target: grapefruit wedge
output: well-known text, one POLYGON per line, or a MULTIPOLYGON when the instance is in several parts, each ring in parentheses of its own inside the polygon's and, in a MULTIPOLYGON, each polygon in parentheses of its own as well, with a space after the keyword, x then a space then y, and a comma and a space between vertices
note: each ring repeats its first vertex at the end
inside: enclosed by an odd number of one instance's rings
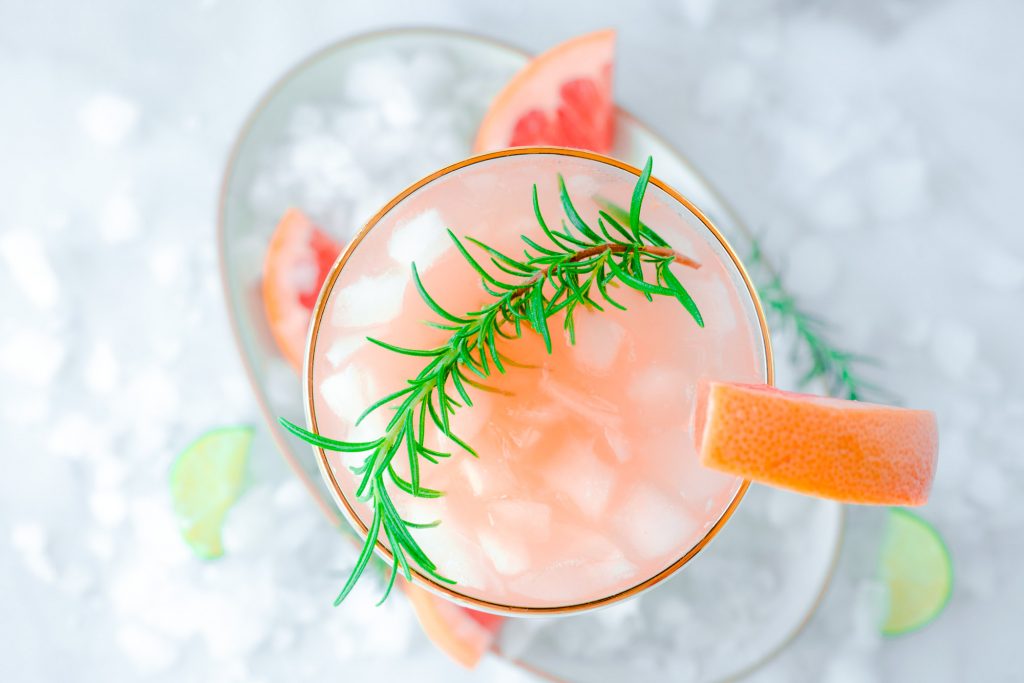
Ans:
POLYGON ((265 256, 263 272, 262 297, 266 316, 274 341, 288 362, 298 371, 302 367, 307 329, 317 297, 328 272, 341 250, 341 246, 322 231, 302 212, 293 208, 286 212, 273 233, 265 256))
POLYGON ((936 419, 930 411, 906 409, 782 391, 768 386, 705 381, 699 386, 694 415, 694 436, 703 466, 812 496, 859 504, 922 505, 927 501, 936 465, 938 441, 936 419))
POLYGON ((503 622, 503 617, 461 607, 412 584, 405 582, 405 592, 413 607, 422 628, 433 643, 455 661, 466 668, 474 668, 492 644, 503 622))
POLYGON ((479 153, 510 147, 543 145, 564 146, 606 153, 611 150, 614 136, 614 108, 612 89, 615 31, 608 29, 570 39, 535 58, 516 74, 495 99, 481 123, 473 150, 479 153))

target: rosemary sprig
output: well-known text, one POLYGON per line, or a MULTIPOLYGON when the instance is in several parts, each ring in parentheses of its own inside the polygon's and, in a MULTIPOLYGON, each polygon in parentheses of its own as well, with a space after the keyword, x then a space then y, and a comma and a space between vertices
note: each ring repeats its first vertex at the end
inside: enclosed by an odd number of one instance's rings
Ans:
POLYGON ((780 274, 766 261, 760 241, 753 237, 748 264, 758 280, 758 292, 769 315, 780 329, 788 329, 795 334, 803 350, 803 359, 799 348, 795 353, 795 360, 802 361, 807 366, 799 382, 801 387, 806 387, 817 380, 823 382, 828 394, 834 397, 852 400, 879 399, 893 400, 893 396, 878 385, 864 379, 860 374, 860 366, 879 364, 875 358, 852 352, 836 345, 830 338, 831 325, 823 319, 808 312, 798 304, 796 297, 787 289, 780 274))
POLYGON ((470 237, 460 239, 449 229, 449 236, 492 300, 477 310, 457 315, 443 308, 427 291, 416 268, 412 266, 413 281, 422 300, 442 321, 428 324, 452 333, 445 344, 431 349, 411 349, 368 337, 368 341, 395 353, 427 359, 421 371, 404 386, 370 405, 355 422, 386 406, 392 413, 381 437, 365 442, 341 442, 312 433, 282 418, 284 428, 316 447, 361 456, 361 462, 349 468, 360 478, 355 495, 370 505, 373 514, 363 548, 349 577, 335 601, 336 606, 349 594, 371 559, 373 547, 383 533, 393 554, 391 577, 381 601, 387 598, 399 571, 411 580, 411 564, 436 580, 449 583, 409 531, 424 526, 403 519, 392 501, 390 487, 419 498, 435 498, 444 494, 421 485, 421 463, 435 463, 452 455, 426 446, 427 423, 473 457, 478 454, 451 430, 452 417, 456 410, 474 404, 466 386, 494 390, 483 383, 496 372, 503 373, 514 363, 499 350, 499 338, 518 339, 526 326, 541 336, 548 352, 552 351, 550 319, 559 313, 571 343, 575 343, 574 315, 581 306, 601 311, 606 307, 625 308, 610 292, 615 285, 638 291, 651 301, 655 295, 675 298, 702 328, 703 322, 698 306, 669 266, 700 267, 696 262, 672 250, 664 239, 640 221, 641 208, 653 165, 650 158, 635 186, 628 215, 619 218, 600 210, 595 227, 584 220, 574 205, 560 175, 558 193, 565 216, 560 230, 550 228, 541 211, 536 186, 532 194, 533 211, 547 244, 540 244, 524 234, 523 258, 514 258, 470 237), (409 479, 402 477, 392 464, 401 454, 408 459, 409 479), (469 252, 466 242, 479 249, 489 268, 469 252))
MULTIPOLYGON (((795 360, 804 362, 807 366, 799 382, 802 389, 817 381, 822 381, 828 394, 834 397, 855 400, 873 399, 896 401, 891 393, 862 377, 859 368, 864 365, 879 365, 878 360, 870 356, 855 353, 835 345, 830 338, 831 325, 821 318, 808 312, 798 304, 796 297, 786 288, 781 276, 764 257, 763 249, 758 239, 751 236, 751 247, 748 265, 757 282, 758 293, 770 317, 779 329, 791 329, 801 346, 795 350, 795 360)), ((630 215, 627 210, 603 198, 596 198, 607 214, 623 220, 630 215)), ((641 231, 649 229, 640 223, 641 231)))

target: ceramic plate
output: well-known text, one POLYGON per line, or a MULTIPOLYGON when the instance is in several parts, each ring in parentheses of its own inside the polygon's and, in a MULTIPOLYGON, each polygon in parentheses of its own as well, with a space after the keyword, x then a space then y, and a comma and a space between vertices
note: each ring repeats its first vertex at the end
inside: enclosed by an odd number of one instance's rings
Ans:
MULTIPOLYGON (((219 209, 218 234, 223 282, 237 343, 262 412, 281 453, 327 516, 337 524, 341 519, 320 479, 311 449, 284 434, 275 420, 279 415, 302 421, 301 382, 279 354, 270 336, 259 295, 264 250, 278 217, 290 203, 301 206, 305 196, 298 192, 257 200, 260 181, 274 171, 275 153, 286 139, 294 140, 297 109, 341 101, 343 80, 355 66, 393 56, 402 59, 421 51, 441 51, 477 85, 477 94, 457 113, 470 119, 462 140, 452 143, 468 154, 472 132, 491 97, 528 58, 524 52, 483 37, 439 29, 402 29, 363 35, 338 42, 312 55, 278 80, 256 106, 238 135, 225 171, 219 209)), ((829 581, 841 539, 842 507, 825 501, 813 501, 755 486, 724 530, 697 560, 664 584, 626 611, 657 609, 656 603, 681 605, 660 630, 682 635, 654 640, 667 671, 686 671, 689 679, 704 681, 731 679, 758 666, 788 643, 812 615, 829 581), (702 600, 720 579, 718 570, 739 572, 731 580, 738 584, 763 582, 766 589, 784 596, 778 609, 740 613, 730 600, 702 600), (753 545, 749 539, 771 533, 773 521, 786 525, 786 542, 753 545), (784 569, 767 578, 759 570, 767 558, 784 569), (700 604, 696 616, 684 606, 700 604)), ((592 632, 596 638, 614 628, 618 642, 607 650, 627 652, 652 641, 650 633, 624 628, 634 616, 596 613, 540 623, 508 622, 496 648, 497 652, 553 679, 575 681, 622 680, 644 674, 614 655, 608 660, 573 651, 572 640, 592 632)), ((655 160, 655 174, 699 206, 743 255, 748 250, 750 235, 733 211, 683 156, 630 114, 618 110, 616 149, 612 155, 638 166, 651 154, 655 160)), ((774 338, 777 365, 789 359, 784 339, 774 338)), ((377 188, 381 204, 415 178, 392 188, 377 188)), ((405 159, 433 158, 414 146, 403 151, 405 159)), ((360 225, 356 217, 337 238, 352 235, 360 225)), ((448 93, 438 92, 436 101, 451 102, 448 93)), ((439 159, 436 168, 459 159, 439 159)), ((416 144, 430 145, 429 135, 416 144)))

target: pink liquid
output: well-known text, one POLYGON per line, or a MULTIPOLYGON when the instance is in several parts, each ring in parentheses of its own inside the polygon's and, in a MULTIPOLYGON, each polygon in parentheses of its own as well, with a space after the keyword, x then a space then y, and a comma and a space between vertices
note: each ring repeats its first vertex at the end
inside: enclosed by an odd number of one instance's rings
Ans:
MULTIPOLYGON (((477 460, 440 436, 428 444, 454 454, 438 464, 421 463, 422 484, 446 492, 441 499, 415 499, 395 489, 392 494, 399 511, 414 523, 441 519, 440 527, 412 532, 443 575, 457 581, 454 591, 501 606, 556 607, 592 601, 622 592, 661 572, 701 541, 731 503, 742 481, 700 467, 691 441, 689 420, 695 386, 701 377, 750 382, 765 382, 765 349, 749 295, 719 242, 694 216, 653 186, 644 205, 643 218, 677 250, 702 263, 701 269, 673 268, 704 314, 705 328, 701 330, 676 300, 657 296, 653 302, 621 286, 611 292, 629 310, 577 311, 575 347, 562 330, 562 316, 550 319, 554 351, 547 355, 539 335, 527 327, 521 340, 505 343, 501 351, 529 368, 513 367, 487 382, 510 396, 469 389, 475 406, 457 411, 452 430, 480 453, 477 460)), ((430 348, 445 343, 449 334, 421 323, 437 319, 421 301, 409 277, 408 259, 415 259, 427 289, 438 302, 456 314, 478 309, 492 300, 444 232, 446 226, 514 255, 522 255, 521 233, 546 245, 530 206, 530 186, 536 181, 548 225, 559 225, 563 216, 556 194, 556 172, 563 173, 575 204, 585 219, 596 225, 595 195, 627 206, 635 177, 593 161, 555 156, 522 156, 480 163, 432 182, 391 211, 358 245, 334 285, 314 349, 314 406, 320 433, 338 439, 365 440, 380 437, 390 413, 385 408, 353 428, 353 421, 369 403, 404 385, 424 364, 424 359, 397 355, 362 341, 369 335, 405 347, 430 348)), ((353 502, 356 479, 346 466, 360 463, 354 456, 328 452, 330 466, 347 499, 353 502)), ((409 475, 405 452, 396 458, 400 473, 409 475)), ((367 507, 355 506, 364 523, 371 518, 367 507)))

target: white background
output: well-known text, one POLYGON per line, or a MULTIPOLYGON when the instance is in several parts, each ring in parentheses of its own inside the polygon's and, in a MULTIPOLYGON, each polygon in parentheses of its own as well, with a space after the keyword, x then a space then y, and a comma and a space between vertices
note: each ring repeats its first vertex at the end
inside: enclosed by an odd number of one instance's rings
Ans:
POLYGON ((426 647, 400 604, 372 611, 369 596, 342 612, 326 606, 345 567, 331 549, 338 539, 291 484, 264 442, 251 516, 262 520, 234 533, 235 555, 210 566, 192 560, 176 538, 166 499, 166 468, 176 452, 209 426, 258 420, 230 336, 216 270, 213 214, 219 177, 231 141, 248 110, 272 79, 317 47, 354 32, 394 25, 441 25, 475 30, 537 51, 575 34, 610 25, 619 29, 616 97, 693 159, 762 236, 805 303, 834 322, 847 345, 886 360, 876 378, 908 404, 938 411, 942 438, 941 462, 932 503, 922 511, 949 540, 958 579, 952 602, 939 621, 912 636, 864 644, 814 622, 789 651, 758 675, 758 680, 902 681, 1017 680, 1024 593, 1024 506, 1016 495, 1024 481, 1024 320, 1024 233, 1019 206, 1024 184, 1024 4, 1008 1, 892 0, 888 2, 785 0, 548 3, 394 2, 40 2, 0 1, 0 521, 0 679, 13 681, 232 680, 352 680, 369 672, 429 680, 519 680, 521 675, 491 660, 475 676, 460 673, 426 647))

